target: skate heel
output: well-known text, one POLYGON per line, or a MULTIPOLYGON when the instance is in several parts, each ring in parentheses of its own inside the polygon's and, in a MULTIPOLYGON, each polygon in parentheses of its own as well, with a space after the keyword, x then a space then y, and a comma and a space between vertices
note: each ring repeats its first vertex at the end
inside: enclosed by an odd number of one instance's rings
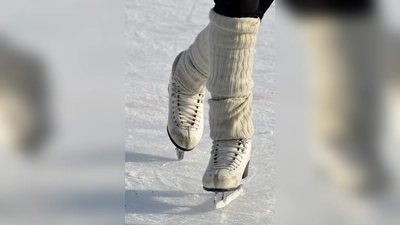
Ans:
POLYGON ((242 176, 242 179, 246 178, 248 176, 248 172, 249 166, 250 161, 249 161, 246 166, 246 167, 242 176))

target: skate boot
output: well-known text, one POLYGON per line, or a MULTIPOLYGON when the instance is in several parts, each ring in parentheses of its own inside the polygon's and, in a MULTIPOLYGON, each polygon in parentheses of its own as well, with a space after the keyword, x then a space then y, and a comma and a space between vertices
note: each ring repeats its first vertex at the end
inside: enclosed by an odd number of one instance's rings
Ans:
POLYGON ((251 152, 251 140, 245 139, 238 140, 220 140, 214 141, 208 166, 203 176, 203 188, 207 191, 211 191, 215 192, 215 197, 214 201, 216 208, 221 208, 228 204, 238 196, 243 193, 242 183, 242 179, 246 178, 248 174, 248 169, 251 152), (218 201, 218 193, 222 192, 222 198, 218 201), (230 192, 225 198, 225 192, 230 192))
POLYGON ((176 146, 178 159, 183 159, 184 151, 189 151, 195 148, 195 147, 199 142, 202 136, 203 130, 203 117, 204 93, 194 94, 184 92, 180 87, 180 84, 172 76, 169 85, 169 108, 167 132, 172 143, 176 146))

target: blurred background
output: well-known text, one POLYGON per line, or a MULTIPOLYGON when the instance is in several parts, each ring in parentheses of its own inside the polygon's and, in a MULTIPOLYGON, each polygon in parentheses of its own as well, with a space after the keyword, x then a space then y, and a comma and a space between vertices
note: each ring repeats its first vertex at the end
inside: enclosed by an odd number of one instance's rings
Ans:
POLYGON ((124 162, 124 2, 105 1, 27 1, 0 1, 0 171, 0 224, 108 224, 123 223, 124 217, 123 167, 124 162))
MULTIPOLYGON (((276 224, 400 224, 400 17, 400 4, 397 0, 367 1, 277 1, 276 107, 276 224)), ((124 191, 123 187, 124 143, 124 3, 108 1, 30 1, 1 1, 0 6, 0 178, 0 224, 113 224, 124 221, 124 191)))
POLYGON ((400 76, 399 63, 400 33, 399 2, 390 0, 372 1, 286 0, 277 4, 277 17, 276 98, 277 106, 276 147, 277 151, 276 221, 282 224, 400 224, 400 188, 399 184, 400 172, 400 76))

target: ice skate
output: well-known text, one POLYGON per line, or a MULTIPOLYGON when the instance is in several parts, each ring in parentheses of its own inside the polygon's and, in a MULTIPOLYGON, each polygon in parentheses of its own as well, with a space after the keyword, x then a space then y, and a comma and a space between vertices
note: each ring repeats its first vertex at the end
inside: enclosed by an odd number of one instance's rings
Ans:
POLYGON ((170 139, 176 147, 176 153, 179 160, 183 159, 185 151, 190 151, 198 144, 202 137, 203 129, 203 116, 204 94, 206 90, 206 80, 209 73, 208 50, 208 27, 206 27, 197 37, 192 45, 186 50, 180 53, 175 59, 172 68, 172 75, 169 84, 169 110, 167 130, 170 139))
POLYGON ((200 140, 203 132, 203 115, 204 93, 194 94, 186 93, 181 89, 179 85, 172 76, 169 86, 169 111, 167 131, 170 139, 176 147, 177 156, 179 160, 183 159, 185 151, 193 150, 200 140))
POLYGON ((246 178, 248 174, 248 168, 251 151, 251 140, 243 139, 238 140, 222 140, 214 141, 208 166, 203 177, 203 188, 207 191, 215 192, 214 202, 216 208, 220 208, 224 207, 243 193, 242 179, 246 178), (218 197, 221 192, 222 197, 218 197))

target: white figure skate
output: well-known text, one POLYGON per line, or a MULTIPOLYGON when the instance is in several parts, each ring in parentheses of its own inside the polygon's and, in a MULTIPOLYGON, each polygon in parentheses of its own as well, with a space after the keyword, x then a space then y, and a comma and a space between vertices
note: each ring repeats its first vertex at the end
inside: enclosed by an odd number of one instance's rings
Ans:
POLYGON ((248 169, 251 152, 251 140, 243 139, 238 140, 220 140, 214 141, 208 166, 203 177, 203 188, 207 191, 215 192, 214 201, 216 209, 224 207, 243 193, 242 179, 246 178, 248 174, 248 169), (218 197, 220 192, 222 197, 218 197))
POLYGON ((204 93, 194 94, 186 93, 181 90, 179 85, 172 76, 169 85, 169 110, 167 131, 171 141, 176 146, 177 156, 180 161, 184 158, 184 152, 193 150, 200 140, 202 136, 204 124, 203 123, 203 117, 204 93))

